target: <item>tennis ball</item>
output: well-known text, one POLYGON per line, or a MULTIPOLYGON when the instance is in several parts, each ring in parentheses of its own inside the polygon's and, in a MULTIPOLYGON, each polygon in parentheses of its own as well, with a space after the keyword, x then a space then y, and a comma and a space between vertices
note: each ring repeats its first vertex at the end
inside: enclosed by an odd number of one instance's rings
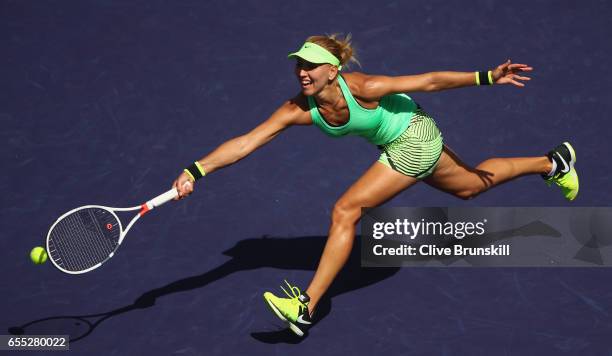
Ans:
POLYGON ((30 257, 33 263, 36 264, 42 264, 46 262, 48 256, 44 248, 39 246, 37 246, 32 249, 30 253, 30 257))

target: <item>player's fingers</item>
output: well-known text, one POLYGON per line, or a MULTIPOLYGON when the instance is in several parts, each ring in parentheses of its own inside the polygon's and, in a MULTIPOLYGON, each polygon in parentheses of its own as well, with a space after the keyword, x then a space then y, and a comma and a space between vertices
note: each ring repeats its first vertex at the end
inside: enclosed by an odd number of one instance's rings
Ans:
POLYGON ((181 195, 180 190, 178 184, 178 179, 173 182, 172 187, 177 190, 178 194, 177 197, 174 198, 174 200, 179 200, 180 198, 180 193, 181 195))
POLYGON ((516 86, 519 87, 523 87, 526 85, 522 83, 514 80, 510 80, 510 84, 511 83, 516 86))
POLYGON ((525 64, 511 64, 509 67, 510 70, 517 71, 532 71, 533 69, 534 68, 530 66, 525 64))
POLYGON ((185 181, 182 185, 183 191, 189 194, 193 192, 193 184, 189 181, 185 181))
POLYGON ((177 179, 175 186, 176 191, 177 189, 178 195, 177 200, 178 200, 182 199, 185 195, 184 182, 181 178, 177 179))
POLYGON ((186 180, 180 183, 181 187, 181 198, 184 198, 189 196, 193 191, 193 184, 190 180, 186 180))

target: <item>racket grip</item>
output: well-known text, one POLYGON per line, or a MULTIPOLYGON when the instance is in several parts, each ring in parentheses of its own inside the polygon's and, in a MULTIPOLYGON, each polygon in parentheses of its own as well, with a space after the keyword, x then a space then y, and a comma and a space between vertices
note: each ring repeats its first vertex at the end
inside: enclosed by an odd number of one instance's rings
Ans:
POLYGON ((168 191, 150 200, 145 203, 148 209, 146 210, 151 210, 164 204, 171 200, 175 199, 178 195, 178 191, 174 188, 173 188, 168 191))

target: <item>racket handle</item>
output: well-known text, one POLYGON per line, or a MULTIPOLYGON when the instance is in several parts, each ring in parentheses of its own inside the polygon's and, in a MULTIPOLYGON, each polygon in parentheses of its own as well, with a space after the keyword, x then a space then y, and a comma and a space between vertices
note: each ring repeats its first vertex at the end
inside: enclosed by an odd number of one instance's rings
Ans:
POLYGON ((140 207, 142 208, 140 213, 141 217, 145 213, 168 202, 169 201, 174 199, 178 196, 178 192, 174 187, 168 191, 148 201, 140 207))

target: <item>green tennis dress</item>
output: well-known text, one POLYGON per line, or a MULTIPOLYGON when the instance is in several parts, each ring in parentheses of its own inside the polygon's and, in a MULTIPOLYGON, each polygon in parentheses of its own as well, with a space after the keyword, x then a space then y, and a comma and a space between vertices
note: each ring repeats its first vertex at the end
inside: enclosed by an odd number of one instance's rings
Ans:
POLYGON ((343 77, 339 74, 338 81, 349 110, 349 120, 346 124, 339 126, 330 125, 322 116, 313 97, 307 97, 313 124, 319 128, 326 134, 332 137, 340 137, 348 135, 354 135, 361 136, 379 148, 382 152, 379 158, 380 162, 401 173, 421 180, 433 172, 437 164, 443 148, 443 137, 434 120, 426 113, 408 96, 404 94, 394 94, 382 97, 376 109, 367 109, 361 106, 352 95, 343 77))

